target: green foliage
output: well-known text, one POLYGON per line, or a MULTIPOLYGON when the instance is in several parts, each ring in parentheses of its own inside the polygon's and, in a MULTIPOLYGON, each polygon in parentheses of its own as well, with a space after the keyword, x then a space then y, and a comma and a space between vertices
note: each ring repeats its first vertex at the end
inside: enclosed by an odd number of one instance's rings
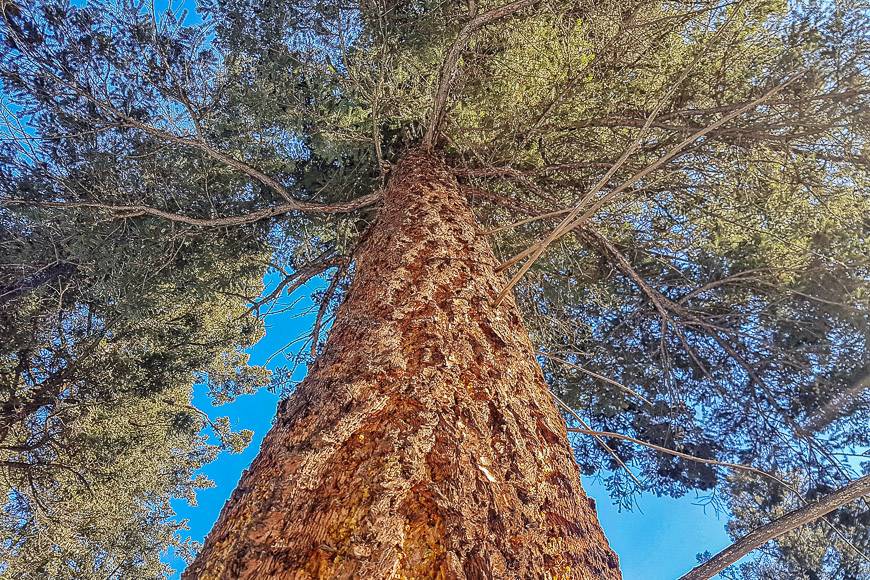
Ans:
POLYGON ((216 400, 225 401, 269 382, 263 371, 246 366, 247 356, 236 351, 254 342, 262 331, 259 325, 242 319, 247 305, 239 296, 258 294, 262 268, 250 260, 232 256, 240 248, 219 239, 167 240, 166 232, 153 236, 156 224, 139 224, 122 237, 112 223, 84 230, 71 216, 5 214, 10 226, 0 245, 5 281, 0 321, 0 420, 2 481, 6 500, 0 513, 1 557, 8 578, 159 578, 165 570, 158 555, 171 545, 184 554, 192 548, 179 537, 185 525, 175 520, 169 502, 173 497, 195 501, 194 491, 210 484, 195 472, 223 449, 239 452, 250 439, 250 432, 233 433, 227 420, 210 423, 190 404, 195 376, 204 373, 216 400), (32 288, 34 278, 47 271, 54 273, 32 288), (208 425, 219 443, 212 443, 202 430, 208 425))
MULTIPOLYGON (((251 432, 234 432, 226 419, 211 422, 191 404, 194 380, 203 379, 215 400, 224 402, 269 383, 265 370, 249 367, 243 350, 261 337, 262 324, 247 314, 249 300, 260 293, 267 254, 264 231, 253 225, 228 236, 225 231, 199 231, 160 219, 97 220, 89 208, 64 211, 18 205, 0 207, 0 475, 4 500, 0 509, 0 574, 5 578, 159 578, 168 571, 160 556, 169 546, 185 557, 196 547, 181 538, 186 525, 175 518, 170 499, 195 500, 195 491, 211 484, 196 472, 224 449, 238 452, 250 441, 251 432)), ((150 81, 161 67, 148 59, 137 70, 121 65, 151 37, 135 23, 116 20, 98 7, 81 10, 62 4, 34 5, 32 27, 24 14, 7 4, 2 72, 6 92, 35 135, 92 132, 86 140, 49 140, 40 148, 5 139, 0 148, 0 188, 4 198, 153 203, 194 204, 204 212, 218 212, 223 204, 244 202, 242 194, 229 201, 222 193, 240 180, 201 157, 181 156, 149 137, 99 125, 99 110, 83 101, 35 88, 53 86, 44 70, 20 68, 23 37, 33 42, 29 49, 49 54, 71 42, 92 52, 67 52, 53 63, 59 71, 104 72, 129 114, 143 120, 160 102, 150 81)))
MULTIPOLYGON (((198 435, 202 419, 188 407, 191 377, 203 377, 217 403, 264 385, 266 373, 248 367, 242 350, 260 331, 244 314, 267 264, 285 277, 278 294, 332 268, 345 277, 357 243, 374 220, 374 210, 280 209, 284 203, 339 204, 376 192, 389 177, 390 164, 420 140, 430 122, 437 86, 450 81, 444 116, 433 144, 466 187, 497 252, 506 260, 547 237, 560 218, 577 206, 585 221, 549 245, 515 290, 552 388, 594 427, 709 460, 749 464, 787 479, 807 497, 841 485, 858 471, 843 453, 866 453, 870 404, 866 387, 870 264, 868 249, 868 6, 861 0, 832 5, 798 1, 748 0, 732 3, 663 1, 534 3, 471 34, 454 69, 442 71, 444 59, 466 22, 503 2, 428 1, 336 4, 317 0, 207 0, 199 8, 206 22, 188 27, 172 11, 155 18, 135 3, 92 4, 84 9, 49 0, 4 9, 6 53, 0 57, 0 73, 10 104, 9 140, 0 145, 0 217, 11 233, 3 249, 13 284, 4 290, 4 376, 12 377, 8 396, 35 402, 17 437, 39 437, 54 407, 87 400, 114 410, 113 457, 137 453, 122 419, 133 409, 171 417, 158 439, 185 433, 159 461, 180 463, 173 480, 155 478, 155 499, 186 493, 194 469, 214 454, 198 435), (53 388, 46 402, 32 394, 44 383, 53 388), (240 217, 231 227, 211 222, 240 217)), ((739 535, 802 501, 761 476, 745 476, 615 439, 576 438, 577 458, 586 474, 602 473, 616 498, 628 505, 638 490, 675 495, 701 490, 732 515, 731 533, 739 535), (612 457, 613 452, 638 475, 639 489, 612 457)), ((856 505, 772 546, 744 572, 751 577, 857 578, 867 573, 866 505, 856 505)), ((93 535, 104 554, 151 554, 172 542, 167 519, 160 519, 149 547, 110 549, 104 533, 93 535)), ((245 442, 221 420, 211 426, 230 448, 245 442)), ((136 514, 163 513, 158 500, 136 514)), ((323 293, 326 316, 338 297, 323 293)), ((31 493, 20 479, 14 491, 31 493)))

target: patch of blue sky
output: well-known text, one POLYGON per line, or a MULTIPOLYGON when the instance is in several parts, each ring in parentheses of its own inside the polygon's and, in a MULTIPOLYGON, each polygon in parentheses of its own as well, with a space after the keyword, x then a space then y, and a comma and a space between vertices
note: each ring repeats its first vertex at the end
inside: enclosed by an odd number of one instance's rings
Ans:
MULTIPOLYGON (((193 403, 213 420, 219 417, 229 417, 234 430, 251 429, 254 434, 251 444, 240 454, 222 453, 216 461, 206 466, 198 472, 209 478, 216 486, 197 492, 197 505, 191 506, 184 499, 171 502, 179 520, 186 520, 189 527, 187 536, 200 543, 216 520, 223 505, 237 484, 242 473, 256 456, 263 438, 269 429, 276 413, 279 395, 266 389, 240 397, 231 403, 218 406, 212 404, 208 396, 208 389, 203 383, 195 387, 193 403)), ((296 355, 303 343, 294 339, 309 332, 314 322, 315 313, 311 311, 312 302, 309 297, 323 282, 313 281, 298 290, 294 296, 281 298, 272 309, 274 313, 266 318, 266 334, 259 342, 248 350, 252 365, 264 365, 274 372, 281 372, 296 355)), ((281 281, 279 275, 274 271, 267 275, 265 296, 281 281)), ((172 553, 165 555, 164 560, 176 569, 175 579, 184 563, 172 553)), ((292 378, 297 380, 304 376, 306 369, 298 366, 292 378)))

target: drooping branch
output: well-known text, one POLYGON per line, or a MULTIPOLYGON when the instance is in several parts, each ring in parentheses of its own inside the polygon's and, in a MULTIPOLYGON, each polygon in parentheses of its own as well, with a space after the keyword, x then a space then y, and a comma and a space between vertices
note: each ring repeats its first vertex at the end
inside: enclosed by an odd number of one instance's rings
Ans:
POLYGON ((298 202, 282 204, 249 212, 241 215, 215 218, 198 218, 175 213, 144 205, 119 205, 94 202, 53 202, 18 199, 0 200, 0 205, 71 209, 82 208, 109 211, 118 219, 137 217, 144 215, 200 227, 223 227, 247 224, 296 211, 313 211, 332 214, 347 213, 372 205, 380 199, 380 192, 375 192, 349 201, 332 204, 309 204, 298 202))
POLYGON ((97 105, 107 109, 110 113, 121 118, 123 124, 131 128, 138 129, 156 138, 197 150, 209 157, 228 167, 238 171, 259 182, 275 192, 286 201, 288 206, 301 211, 317 211, 322 205, 305 202, 294 199, 282 184, 254 167, 219 150, 201 138, 192 138, 180 136, 173 133, 142 122, 125 115, 112 106, 95 100, 82 93, 84 97, 89 99, 97 105))
POLYGON ((326 259, 322 256, 305 267, 298 269, 291 274, 281 269, 284 277, 269 294, 253 302, 245 314, 249 314, 254 311, 258 317, 260 314, 260 309, 265 305, 270 303, 276 299, 283 293, 290 295, 305 284, 310 280, 324 272, 329 268, 347 263, 347 258, 341 256, 326 259))
POLYGON ((680 580, 705 580, 714 576, 750 552, 785 534, 822 517, 838 508, 863 497, 870 496, 870 475, 853 481, 827 496, 792 511, 755 530, 721 551, 708 561, 682 576, 680 580))
MULTIPOLYGON (((591 228, 584 228, 583 232, 589 235, 614 259, 615 265, 626 275, 635 282, 641 291, 645 294, 664 320, 668 320, 692 358, 700 367, 700 360, 695 356, 694 351, 680 327, 687 322, 699 327, 745 372, 751 383, 759 388, 762 396, 772 409, 776 410, 779 418, 791 429, 795 436, 807 443, 810 449, 818 452, 826 458, 835 469, 845 476, 845 472, 822 445, 816 440, 812 433, 801 427, 790 414, 777 400, 770 387, 758 371, 737 349, 720 335, 718 327, 700 318, 696 313, 666 297, 651 286, 637 273, 628 260, 609 240, 591 228), (680 323, 679 318, 684 318, 684 322, 680 323)), ((869 560, 860 550, 849 542, 842 533, 831 525, 830 527, 860 555, 869 560)), ((740 340, 734 332, 729 332, 740 347, 740 340)))
MULTIPOLYGON (((582 428, 568 427, 568 431, 592 436, 596 438, 609 437, 633 443, 670 455, 698 463, 722 467, 733 470, 752 473, 777 482, 792 493, 807 507, 812 506, 797 489, 781 478, 769 472, 747 465, 704 458, 637 439, 633 437, 613 432, 592 430, 585 426, 582 428)), ((870 560, 860 549, 856 546, 833 523, 825 521, 826 525, 842 540, 847 544, 862 558, 870 560)), ((679 580, 697 580, 703 577, 693 578, 687 576, 679 580)), ((861 499, 866 493, 853 497, 853 499, 861 499)), ((856 483, 868 479, 866 477, 852 483, 856 483)))

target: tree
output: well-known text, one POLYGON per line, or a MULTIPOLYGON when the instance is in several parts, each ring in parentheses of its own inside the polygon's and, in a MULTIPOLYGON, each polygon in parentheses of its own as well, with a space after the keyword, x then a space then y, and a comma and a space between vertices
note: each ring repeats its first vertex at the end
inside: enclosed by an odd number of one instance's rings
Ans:
POLYGON ((93 224, 74 215, 48 215, 38 210, 7 214, 0 246, 2 281, 0 312, 0 402, 0 460, 4 498, 1 516, 3 573, 18 578, 92 578, 157 577, 165 568, 158 556, 169 545, 184 553, 190 549, 177 534, 185 525, 174 520, 169 501, 173 496, 193 499, 195 490, 209 483, 195 471, 216 457, 219 448, 239 450, 251 434, 232 432, 225 420, 210 422, 190 402, 195 375, 207 374, 215 395, 227 399, 268 382, 261 370, 245 367, 246 356, 235 349, 257 340, 260 330, 257 325, 238 321, 246 309, 245 300, 226 297, 229 291, 256 293, 262 268, 228 254, 236 248, 222 247, 220 238, 189 240, 163 229, 131 224, 121 230, 113 223, 93 224), (208 423, 219 440, 216 445, 200 432, 208 423))
MULTIPOLYGON (((3 493, 0 511, 0 576, 11 578, 157 578, 168 569, 159 557, 169 546, 188 557, 196 547, 181 538, 186 523, 177 521, 169 501, 174 498, 195 499, 195 491, 210 484, 197 470, 216 457, 220 449, 239 450, 246 445, 251 433, 233 433, 227 419, 212 421, 190 404, 195 378, 204 378, 219 402, 267 384, 265 371, 246 366, 247 356, 240 350, 260 338, 261 325, 245 314, 249 297, 260 293, 266 251, 252 231, 229 238, 218 231, 192 235, 161 222, 94 220, 90 212, 60 212, 32 207, 4 207, 0 212, 0 484, 3 493)), ((111 169, 124 169, 146 187, 153 158, 135 167, 111 166, 112 152, 104 143, 52 142, 48 151, 35 146, 35 135, 13 133, 0 144, 0 189, 4 200, 17 197, 52 199, 64 184, 53 177, 63 175, 78 187, 111 187, 111 169)), ((39 121, 40 110, 24 97, 16 114, 39 121)), ((169 175, 183 171, 183 164, 165 171, 169 175)), ((7 49, 16 38, 6 29, 7 49)), ((24 95, 13 91, 3 94, 13 100, 24 95)), ((4 49, 2 60, 15 55, 4 49)), ((4 5, 8 17, 15 6, 4 5)), ((168 180, 151 175, 170 187, 168 180)))
MULTIPOLYGON (((619 574, 567 455, 569 440, 582 472, 604 471, 615 496, 628 503, 638 490, 674 494, 706 490, 733 512, 735 535, 856 477, 847 455, 867 448, 867 223, 867 9, 857 1, 830 6, 749 1, 731 3, 403 2, 344 4, 310 0, 263 4, 230 0, 202 3, 203 24, 188 26, 172 11, 159 17, 131 2, 80 9, 53 2, 3 8, 10 51, 0 69, 24 125, 3 158, 6 210, 138 228, 167 228, 193 240, 253 240, 240 256, 272 249, 272 263, 287 273, 277 293, 329 272, 311 339, 314 366, 283 405, 259 456, 228 504, 188 577, 252 577, 306 571, 322 575, 420 574, 615 577, 619 574), (565 411, 570 440, 555 405, 565 411)), ((844 578, 867 572, 866 504, 857 504, 819 521, 796 552, 780 537, 774 565, 821 577, 844 578)))

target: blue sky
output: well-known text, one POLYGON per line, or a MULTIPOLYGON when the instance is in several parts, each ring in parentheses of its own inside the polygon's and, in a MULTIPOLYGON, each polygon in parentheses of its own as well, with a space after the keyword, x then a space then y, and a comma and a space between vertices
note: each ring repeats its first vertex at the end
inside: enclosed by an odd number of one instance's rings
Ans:
MULTIPOLYGON (((610 499, 607 490, 592 479, 585 479, 584 484, 588 494, 596 500, 602 525, 611 544, 619 556, 625 580, 674 580, 697 564, 695 555, 706 550, 714 553, 731 543, 724 529, 725 520, 711 509, 700 506, 692 495, 680 499, 660 498, 650 495, 642 495, 635 510, 620 512, 610 499)), ((201 471, 216 483, 216 487, 198 492, 198 506, 190 506, 182 499, 173 503, 179 518, 189 520, 191 538, 201 541, 209 531, 227 498, 235 487, 242 472, 254 458, 275 414, 278 397, 264 389, 255 394, 241 397, 232 403, 218 407, 210 406, 205 387, 197 386, 194 403, 212 417, 229 416, 235 429, 252 429, 255 435, 251 445, 240 455, 225 453, 201 471)), ((267 335, 250 350, 253 364, 262 364, 273 354, 301 334, 308 331, 313 323, 313 316, 299 316, 311 303, 308 297, 313 287, 298 290, 293 299, 303 297, 293 310, 267 317, 267 335)), ((280 355, 273 358, 268 366, 273 368, 287 364, 285 358, 280 355)), ((169 558, 174 567, 181 567, 181 560, 169 558)), ((296 377, 305 374, 301 368, 296 377)))

